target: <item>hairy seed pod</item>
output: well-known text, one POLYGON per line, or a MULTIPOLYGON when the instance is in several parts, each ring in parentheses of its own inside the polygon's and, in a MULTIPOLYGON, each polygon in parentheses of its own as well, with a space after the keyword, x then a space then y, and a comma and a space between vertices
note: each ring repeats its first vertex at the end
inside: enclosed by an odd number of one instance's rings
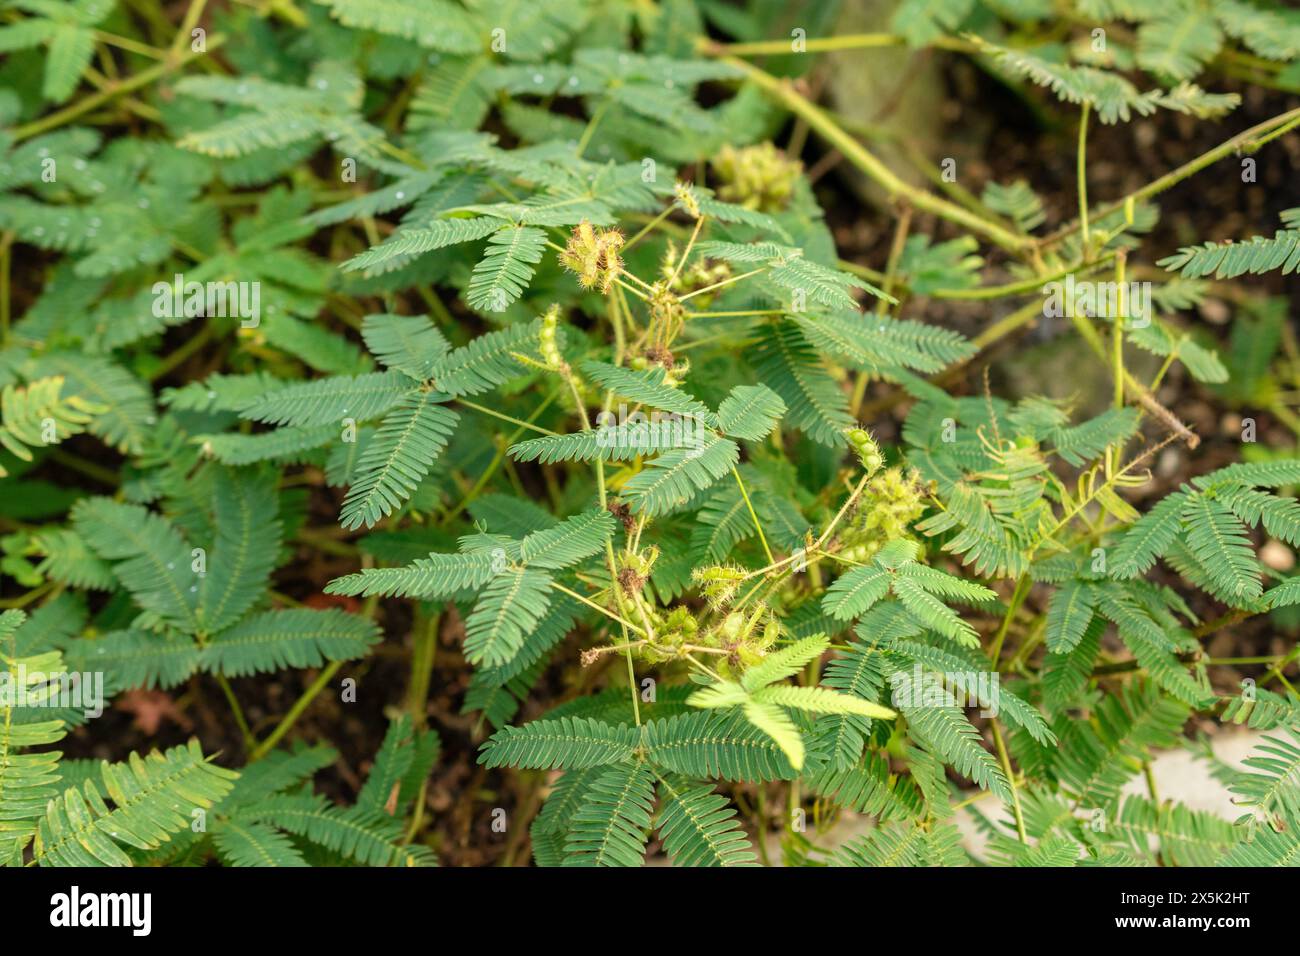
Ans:
POLYGON ((873 475, 884 465, 884 460, 877 444, 866 430, 859 428, 846 430, 845 435, 852 448, 857 455, 861 464, 869 477, 873 475))
POLYGON ((539 338, 539 350, 544 362, 548 367, 559 370, 567 367, 559 350, 557 342, 558 323, 560 310, 558 305, 552 305, 542 317, 539 338))

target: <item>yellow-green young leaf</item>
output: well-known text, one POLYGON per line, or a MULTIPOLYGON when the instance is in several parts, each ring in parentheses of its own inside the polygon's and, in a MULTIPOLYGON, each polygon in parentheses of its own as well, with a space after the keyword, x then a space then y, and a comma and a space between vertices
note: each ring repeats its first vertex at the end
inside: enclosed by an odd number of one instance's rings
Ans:
POLYGON ((796 770, 802 770, 805 752, 802 736, 790 717, 776 704, 763 702, 751 699, 743 706, 744 713, 749 722, 772 738, 786 755, 792 767, 796 770))
POLYGON ((770 703, 818 714, 853 714, 880 719, 891 719, 896 716, 894 711, 861 698, 822 687, 806 687, 790 685, 777 685, 763 688, 753 693, 753 699, 761 702, 770 703))
POLYGON ((143 758, 133 753, 125 764, 102 764, 101 781, 87 780, 81 788, 70 788, 59 798, 51 801, 38 826, 33 848, 34 861, 43 866, 129 866, 132 862, 118 844, 123 843, 141 850, 155 849, 192 824, 194 811, 208 809, 228 793, 239 774, 216 765, 203 756, 196 739, 186 745, 152 753, 143 758))
POLYGON ((749 699, 749 695, 742 686, 731 681, 723 681, 716 682, 691 694, 687 699, 687 704, 694 707, 705 708, 719 708, 743 705, 749 699))

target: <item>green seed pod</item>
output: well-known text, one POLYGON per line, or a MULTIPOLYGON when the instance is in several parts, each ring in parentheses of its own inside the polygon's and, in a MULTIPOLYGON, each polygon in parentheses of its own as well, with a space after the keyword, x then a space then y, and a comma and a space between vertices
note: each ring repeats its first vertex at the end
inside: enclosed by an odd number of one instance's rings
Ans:
POLYGON ((703 592, 705 597, 715 608, 727 604, 735 594, 745 577, 745 572, 739 568, 724 566, 712 566, 693 570, 692 576, 703 592))
POLYGON ((845 435, 868 476, 873 475, 883 466, 884 460, 879 448, 869 433, 860 427, 846 430, 845 435))
POLYGON ((744 615, 738 612, 733 612, 726 617, 721 624, 718 632, 724 643, 734 642, 740 638, 746 624, 744 615))
POLYGON ((543 315, 539 336, 539 350, 544 362, 548 367, 558 369, 563 368, 565 364, 557 344, 558 325, 560 310, 558 305, 554 305, 543 315))

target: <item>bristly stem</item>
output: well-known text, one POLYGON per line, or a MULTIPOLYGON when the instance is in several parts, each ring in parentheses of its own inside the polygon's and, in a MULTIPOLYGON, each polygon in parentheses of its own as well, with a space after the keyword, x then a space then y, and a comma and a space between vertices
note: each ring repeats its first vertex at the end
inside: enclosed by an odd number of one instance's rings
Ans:
POLYGON ((679 302, 684 302, 698 295, 704 294, 726 286, 728 286, 765 271, 766 267, 762 267, 727 279, 693 291, 679 298, 679 302))
POLYGON ((1086 176, 1086 154, 1087 132, 1090 110, 1090 104, 1086 99, 1082 106, 1078 137, 1077 158, 1077 188, 1084 262, 1088 261, 1091 255, 1091 240, 1088 213, 1088 206, 1086 176))
MULTIPOLYGON (((556 590, 567 595, 619 623, 626 629, 634 631, 639 634, 645 635, 647 632, 637 625, 630 622, 599 604, 568 588, 553 581, 550 586, 556 590)), ((611 588, 618 588, 618 581, 611 582, 611 588)))
POLYGON ((705 216, 700 216, 696 221, 686 246, 675 265, 674 270, 667 283, 670 289, 679 276, 694 247, 705 221, 705 216))

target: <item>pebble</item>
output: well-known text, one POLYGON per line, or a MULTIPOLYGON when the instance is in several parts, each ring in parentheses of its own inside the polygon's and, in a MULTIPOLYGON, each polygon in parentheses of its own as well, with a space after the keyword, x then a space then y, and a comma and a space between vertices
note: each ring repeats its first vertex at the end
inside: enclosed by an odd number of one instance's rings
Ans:
POLYGON ((1274 539, 1269 539, 1261 548, 1259 552, 1260 560, 1270 569, 1281 572, 1291 571, 1296 566, 1296 558, 1292 550, 1282 543, 1274 539))
POLYGON ((1204 320, 1217 325, 1222 325, 1228 322, 1230 315, 1230 311, 1227 305, 1221 299, 1207 298, 1200 305, 1199 310, 1204 320))

